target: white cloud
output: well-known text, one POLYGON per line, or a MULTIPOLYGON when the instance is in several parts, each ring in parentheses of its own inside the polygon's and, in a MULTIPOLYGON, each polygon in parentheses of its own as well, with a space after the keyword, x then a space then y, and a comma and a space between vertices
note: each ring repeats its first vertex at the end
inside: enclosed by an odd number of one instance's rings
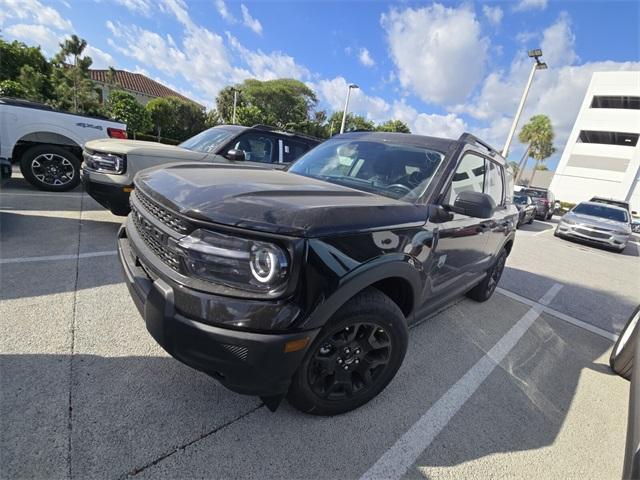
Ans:
POLYGON ((537 32, 524 31, 519 33, 516 36, 516 40, 521 43, 526 44, 535 39, 539 39, 539 33, 537 32))
MULTIPOLYGON (((387 120, 388 113, 390 110, 390 106, 383 98, 367 95, 359 89, 354 89, 351 93, 349 111, 363 116, 376 122, 387 120)), ((345 78, 340 76, 332 79, 323 79, 315 83, 307 84, 319 94, 321 100, 329 106, 332 111, 343 111, 348 85, 345 78)))
POLYGON ((64 41, 66 35, 54 31, 43 25, 18 23, 11 25, 4 30, 6 34, 15 39, 22 41, 27 44, 34 44, 39 45, 44 53, 48 56, 52 56, 60 50, 59 44, 64 41))
POLYGON ((235 23, 235 17, 230 13, 224 0, 215 0, 215 5, 218 12, 222 18, 226 21, 230 23, 235 23))
POLYGON ((358 57, 361 64, 368 67, 371 67, 375 65, 375 62, 371 56, 369 51, 365 48, 361 48, 358 57))
POLYGON ((43 5, 39 0, 0 0, 0 24, 7 20, 17 20, 24 24, 28 22, 44 26, 51 30, 57 30, 68 31, 73 29, 72 24, 69 20, 65 18, 56 10, 52 7, 43 5))
POLYGON ((92 63, 91 68, 98 69, 106 69, 112 66, 116 66, 116 62, 112 55, 96 47, 88 45, 83 52, 84 56, 88 56, 92 58, 92 63))
POLYGON ((578 58, 574 49, 575 43, 575 36, 571 29, 571 22, 569 16, 563 13, 556 22, 544 30, 541 44, 541 48, 543 52, 543 58, 550 68, 566 64, 572 64, 578 58))
POLYGON ((538 9, 542 10, 546 9, 549 0, 521 0, 513 7, 514 11, 523 11, 527 10, 538 9))
POLYGON ((241 4, 241 13, 242 11, 243 24, 255 32, 256 34, 261 35, 262 33, 262 26, 259 20, 252 17, 249 12, 248 8, 243 4, 241 4))
POLYGON ((498 6, 492 7, 488 5, 483 5, 482 10, 484 15, 491 24, 495 26, 499 25, 501 23, 504 13, 501 7, 498 6))
POLYGON ((417 9, 393 10, 381 16, 381 23, 386 32, 392 58, 398 70, 398 76, 403 87, 410 90, 425 101, 443 104, 451 104, 464 101, 483 76, 489 41, 481 33, 480 25, 473 11, 467 7, 451 8, 435 3, 429 7, 417 9))
POLYGON ((153 5, 150 0, 115 0, 115 2, 123 6, 132 12, 141 14, 145 16, 149 16, 153 5))
POLYGON ((444 114, 446 115, 434 114, 420 113, 414 108, 408 105, 403 101, 394 102, 391 112, 391 118, 403 121, 408 125, 412 133, 423 135, 447 138, 456 138, 462 133, 469 129, 465 121, 452 113, 444 114))

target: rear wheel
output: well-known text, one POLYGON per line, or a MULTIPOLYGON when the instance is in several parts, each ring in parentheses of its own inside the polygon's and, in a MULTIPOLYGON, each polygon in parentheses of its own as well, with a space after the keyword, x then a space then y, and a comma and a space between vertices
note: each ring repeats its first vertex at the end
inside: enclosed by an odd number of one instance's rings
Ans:
POLYGON ((20 161, 20 168, 24 178, 37 188, 41 190, 50 191, 66 191, 75 188, 80 182, 80 160, 73 153, 66 149, 55 145, 39 145, 30 148, 24 152, 20 161))
POLYGON ((380 393, 394 377, 404 358, 407 349, 408 335, 405 317, 393 301, 376 289, 369 288, 356 296, 339 309, 311 346, 294 377, 287 397, 290 404, 303 412, 318 415, 333 415, 346 412, 363 405, 380 393))
POLYGON ((507 252, 503 249, 491 268, 487 272, 486 277, 477 285, 474 288, 467 292, 468 297, 479 302, 487 301, 494 293, 503 272, 505 265, 507 256, 507 252))
POLYGON ((631 315, 616 342, 613 348, 610 358, 610 366, 614 372, 627 379, 631 379, 633 363, 633 359, 635 352, 635 346, 637 342, 638 328, 640 313, 640 306, 638 306, 631 315))

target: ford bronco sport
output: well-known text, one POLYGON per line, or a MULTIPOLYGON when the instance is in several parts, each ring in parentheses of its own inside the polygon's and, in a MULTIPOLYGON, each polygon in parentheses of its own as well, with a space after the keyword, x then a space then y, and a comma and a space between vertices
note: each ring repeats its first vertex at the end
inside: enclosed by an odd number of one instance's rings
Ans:
POLYGON ((310 151, 285 171, 204 164, 183 164, 146 170, 137 175, 129 215, 118 236, 118 248, 128 287, 151 335, 171 356, 212 376, 236 392, 260 396, 273 411, 285 396, 294 407, 313 414, 330 415, 354 409, 376 396, 391 381, 404 359, 409 326, 463 293, 480 302, 492 296, 513 244, 518 214, 511 202, 511 175, 499 153, 468 133, 455 140, 396 133, 355 132, 336 136, 310 151))

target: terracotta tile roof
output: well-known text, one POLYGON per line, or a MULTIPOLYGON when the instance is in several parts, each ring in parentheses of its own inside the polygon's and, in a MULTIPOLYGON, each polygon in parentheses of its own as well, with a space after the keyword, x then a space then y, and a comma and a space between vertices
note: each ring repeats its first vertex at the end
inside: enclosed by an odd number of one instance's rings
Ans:
MULTIPOLYGON (((165 97, 174 96, 193 103, 197 103, 181 94, 142 74, 129 72, 124 70, 115 70, 115 82, 124 89, 144 94, 153 97, 165 97)), ((90 74, 93 81, 104 83, 108 83, 109 70, 102 70, 90 69, 90 74)))

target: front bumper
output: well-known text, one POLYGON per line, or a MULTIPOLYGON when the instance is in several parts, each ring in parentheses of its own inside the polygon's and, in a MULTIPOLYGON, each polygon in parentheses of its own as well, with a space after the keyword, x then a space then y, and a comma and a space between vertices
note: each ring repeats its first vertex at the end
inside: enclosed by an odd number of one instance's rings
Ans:
POLYGON ((133 185, 110 184, 106 183, 98 182, 92 179, 92 173, 85 169, 82 173, 81 178, 86 192, 101 205, 117 215, 126 215, 130 211, 129 200, 130 193, 133 188, 133 185))
MULTIPOLYGON (((118 251, 129 291, 152 337, 171 355, 178 360, 219 380, 224 386, 238 393, 261 396, 282 395, 288 390, 291 378, 301 362, 308 347, 313 341, 319 330, 289 333, 256 333, 215 326, 187 317, 176 308, 176 287, 154 274, 148 266, 143 264, 134 246, 127 236, 127 226, 122 226, 118 235, 118 251), (298 350, 285 353, 285 346, 291 342, 306 339, 306 346, 298 350)), ((226 297, 207 294, 211 301, 227 302, 226 297)))
POLYGON ((626 235, 617 234, 611 231, 606 231, 597 230, 587 225, 579 224, 570 224, 560 221, 556 230, 557 236, 572 238, 596 245, 604 246, 615 249, 622 250, 625 248, 630 236, 626 235))

